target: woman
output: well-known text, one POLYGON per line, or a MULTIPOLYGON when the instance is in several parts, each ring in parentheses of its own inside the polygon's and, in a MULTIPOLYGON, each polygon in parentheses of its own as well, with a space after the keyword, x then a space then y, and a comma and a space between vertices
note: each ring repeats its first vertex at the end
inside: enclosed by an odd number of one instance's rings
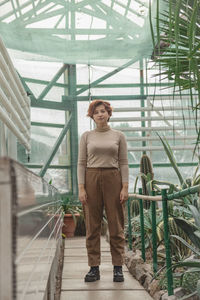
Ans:
POLYGON ((86 244, 88 256, 88 264, 91 268, 85 277, 85 282, 92 282, 100 279, 99 264, 100 266, 100 247, 101 225, 103 214, 103 206, 105 208, 110 236, 110 245, 113 267, 113 281, 118 282, 124 281, 122 269, 124 252, 124 204, 128 197, 128 170, 127 147, 125 137, 122 132, 110 128, 108 122, 112 114, 112 109, 109 102, 101 100, 95 100, 91 102, 88 111, 88 116, 92 118, 96 124, 96 129, 84 133, 81 137, 79 150, 78 167, 79 198, 83 206, 86 224, 86 244))

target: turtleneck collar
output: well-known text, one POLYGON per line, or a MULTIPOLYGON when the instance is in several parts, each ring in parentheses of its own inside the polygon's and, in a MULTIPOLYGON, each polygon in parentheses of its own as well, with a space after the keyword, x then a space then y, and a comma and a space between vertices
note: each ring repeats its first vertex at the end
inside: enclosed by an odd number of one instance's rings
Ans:
POLYGON ((109 130, 110 130, 110 126, 108 125, 105 126, 101 128, 95 128, 95 131, 98 132, 105 132, 109 130))

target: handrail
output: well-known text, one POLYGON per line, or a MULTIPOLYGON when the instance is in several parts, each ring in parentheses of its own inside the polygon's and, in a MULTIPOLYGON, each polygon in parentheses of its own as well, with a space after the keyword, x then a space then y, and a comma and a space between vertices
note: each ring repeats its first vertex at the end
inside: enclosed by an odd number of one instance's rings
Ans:
POLYGON ((156 210, 155 203, 158 201, 162 201, 162 206, 164 226, 164 234, 165 248, 166 258, 167 276, 168 294, 169 296, 174 294, 173 287, 173 277, 171 265, 170 240, 169 236, 168 219, 168 201, 187 196, 187 195, 194 194, 200 192, 200 185, 189 187, 180 191, 169 194, 167 194, 167 189, 161 189, 161 196, 153 196, 154 190, 151 196, 143 195, 141 187, 138 194, 134 193, 129 193, 129 198, 127 203, 128 207, 128 233, 129 249, 132 250, 132 232, 131 217, 130 210, 131 200, 135 199, 139 200, 140 212, 140 217, 141 239, 141 245, 142 257, 145 262, 145 242, 144 237, 145 233, 144 226, 143 201, 144 200, 148 201, 152 201, 151 209, 152 219, 152 234, 153 256, 153 270, 155 274, 157 271, 157 257, 156 224, 156 210))
MULTIPOLYGON (((177 192, 167 195, 166 196, 167 200, 174 200, 174 199, 186 196, 190 194, 193 194, 200 191, 200 185, 196 185, 196 186, 186 188, 181 191, 177 192)), ((150 196, 144 195, 133 193, 129 193, 129 197, 132 197, 139 200, 140 199, 150 201, 160 201, 162 200, 162 196, 150 196)))
POLYGON ((134 193, 130 193, 129 196, 130 197, 132 197, 139 200, 140 199, 150 201, 160 201, 162 200, 162 196, 150 196, 139 194, 134 193))

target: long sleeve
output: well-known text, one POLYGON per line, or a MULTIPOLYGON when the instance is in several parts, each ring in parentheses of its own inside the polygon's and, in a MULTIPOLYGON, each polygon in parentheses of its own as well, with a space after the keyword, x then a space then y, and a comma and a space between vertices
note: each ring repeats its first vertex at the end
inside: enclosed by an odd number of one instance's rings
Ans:
POLYGON ((126 139, 123 133, 122 132, 120 136, 119 151, 119 158, 118 156, 119 161, 119 165, 121 172, 122 179, 122 183, 127 182, 129 182, 129 176, 128 159, 127 144, 126 139))
POLYGON ((87 144, 86 140, 87 136, 87 132, 85 132, 81 137, 79 147, 78 162, 78 166, 77 170, 78 174, 78 184, 85 184, 85 174, 87 162, 87 144))

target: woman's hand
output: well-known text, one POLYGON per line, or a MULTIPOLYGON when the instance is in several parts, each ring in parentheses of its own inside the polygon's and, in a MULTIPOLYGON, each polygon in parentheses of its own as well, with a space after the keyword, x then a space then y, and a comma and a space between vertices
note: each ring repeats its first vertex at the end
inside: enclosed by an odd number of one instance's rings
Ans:
POLYGON ((82 185, 79 185, 79 199, 80 201, 84 206, 87 202, 87 194, 85 190, 84 185, 80 184, 82 185))
POLYGON ((122 189, 120 193, 120 203, 122 204, 126 201, 128 200, 128 183, 123 183, 123 185, 122 189))

